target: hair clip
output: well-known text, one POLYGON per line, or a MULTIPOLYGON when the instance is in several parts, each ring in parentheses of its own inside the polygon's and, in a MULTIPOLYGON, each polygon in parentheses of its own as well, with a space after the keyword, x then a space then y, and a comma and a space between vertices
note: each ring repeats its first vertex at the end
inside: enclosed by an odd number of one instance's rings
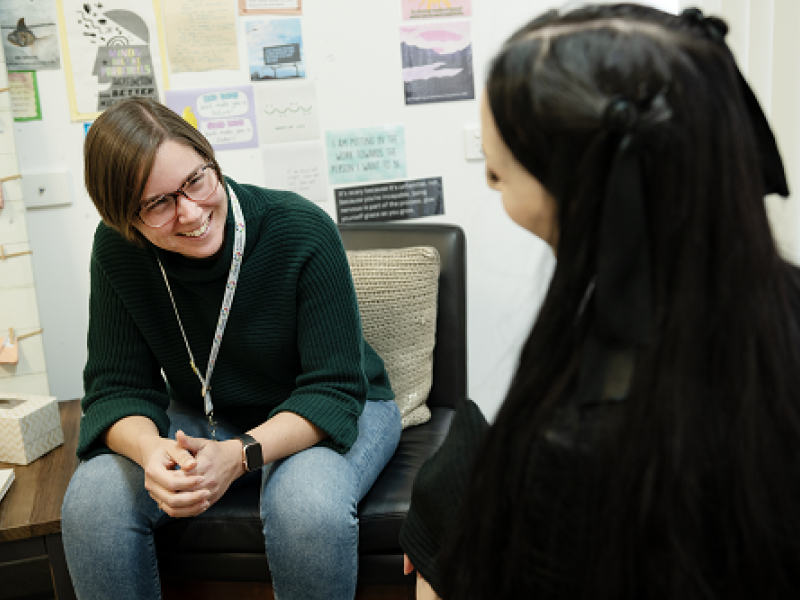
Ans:
POLYGON ((604 123, 607 129, 614 133, 620 134, 624 134, 633 130, 639 119, 639 114, 638 110, 634 104, 628 100, 623 98, 615 98, 608 103, 604 111, 603 118, 604 123))

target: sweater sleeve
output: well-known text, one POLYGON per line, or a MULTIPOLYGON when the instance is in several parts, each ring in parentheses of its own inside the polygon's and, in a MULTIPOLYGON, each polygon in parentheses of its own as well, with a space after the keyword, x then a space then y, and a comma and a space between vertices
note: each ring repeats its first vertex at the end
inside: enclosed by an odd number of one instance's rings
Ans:
POLYGON ((271 412, 271 416, 282 411, 294 412, 318 426, 330 436, 326 443, 339 453, 346 453, 358 437, 358 421, 368 394, 369 384, 364 368, 364 343, 358 305, 346 254, 336 227, 327 215, 319 211, 306 225, 312 243, 301 268, 297 286, 297 340, 302 372, 296 379, 296 387, 288 399, 271 412))
POLYGON ((77 455, 83 460, 111 451, 102 443, 102 436, 109 427, 122 418, 135 415, 145 416, 154 422, 163 437, 168 434, 169 422, 166 412, 169 402, 166 386, 152 353, 96 256, 97 239, 90 266, 91 282, 89 325, 87 341, 88 357, 84 373, 85 395, 82 400, 83 416, 81 422, 77 455))

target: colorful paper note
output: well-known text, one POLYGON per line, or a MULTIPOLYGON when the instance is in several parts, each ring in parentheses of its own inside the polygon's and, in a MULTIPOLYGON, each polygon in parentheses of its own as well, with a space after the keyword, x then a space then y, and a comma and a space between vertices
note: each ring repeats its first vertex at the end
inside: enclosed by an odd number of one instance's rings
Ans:
POLYGON ((326 132, 329 181, 331 185, 406 178, 406 151, 403 125, 388 125, 367 128, 326 132))
POLYGON ((222 150, 258 147, 258 135, 254 110, 255 106, 252 87, 248 85, 211 89, 178 90, 166 92, 166 105, 180 115, 202 133, 216 150, 222 150))
POLYGON ((18 122, 37 120, 41 120, 42 118, 36 74, 36 71, 8 71, 8 77, 9 89, 11 97, 11 103, 14 120, 18 122))
POLYGON ((238 70, 239 64, 236 31, 236 10, 229 0, 167 0, 164 5, 164 10, 170 68, 171 73, 192 72, 200 72, 216 70, 238 70))
POLYGON ((247 22, 245 27, 247 40, 248 60, 251 81, 257 81, 305 77, 305 68, 303 60, 303 48, 301 26, 301 19, 297 18, 284 19, 254 20, 247 22))
POLYGON ((1 0, 0 5, 0 22, 7 69, 32 69, 39 70, 61 68, 58 43, 58 27, 55 3, 51 1, 13 0, 1 0))
POLYGON ((263 158, 265 178, 265 184, 266 188, 290 190, 314 202, 323 202, 327 200, 327 193, 323 147, 320 142, 304 142, 294 144, 266 145, 261 147, 263 158))
POLYGON ((400 27, 405 99, 406 105, 475 99, 470 25, 470 21, 459 21, 406 26, 400 27))
POLYGON ((471 16, 472 12, 471 0, 401 0, 404 20, 426 18, 471 16))
POLYGON ((163 37, 159 27, 161 10, 159 1, 143 2, 139 0, 96 0, 90 3, 79 0, 57 0, 60 17, 60 31, 72 120, 90 120, 96 118, 102 111, 127 97, 138 96, 159 100, 161 91, 167 86, 167 76, 162 64, 163 37))
POLYGON ((444 214, 444 203, 442 177, 437 177, 339 189, 335 190, 338 223, 370 221, 388 221, 412 219, 444 214))
POLYGON ((302 0, 238 0, 239 14, 243 16, 270 14, 300 15, 302 11, 302 0))
POLYGON ((256 110, 260 139, 261 144, 313 140, 320 138, 319 122, 315 83, 311 81, 300 81, 271 86, 255 86, 256 110))

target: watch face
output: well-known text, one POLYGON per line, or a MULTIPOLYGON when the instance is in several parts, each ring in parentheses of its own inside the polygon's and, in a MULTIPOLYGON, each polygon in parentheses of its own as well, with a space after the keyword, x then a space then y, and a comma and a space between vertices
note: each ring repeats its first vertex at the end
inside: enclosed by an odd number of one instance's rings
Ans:
POLYGON ((259 468, 263 465, 263 458, 260 444, 255 444, 246 445, 245 452, 248 472, 249 471, 259 468))

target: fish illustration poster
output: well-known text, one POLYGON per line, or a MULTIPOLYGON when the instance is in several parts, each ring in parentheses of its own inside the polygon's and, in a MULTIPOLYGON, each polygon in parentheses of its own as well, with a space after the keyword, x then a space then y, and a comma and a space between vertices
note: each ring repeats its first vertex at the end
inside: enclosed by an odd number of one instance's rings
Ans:
POLYGON ((475 99, 470 21, 456 21, 432 24, 424 24, 404 26, 400 27, 405 101, 407 105, 475 99))
POLYGON ((251 81, 259 81, 292 78, 304 78, 306 75, 303 57, 303 47, 300 18, 280 18, 276 19, 250 20, 245 25, 249 69, 251 81))
POLYGON ((471 16, 472 12, 471 4, 473 0, 402 0, 403 20, 408 20, 424 18, 471 16))
POLYGON ((255 85, 256 110, 260 142, 261 144, 315 140, 320 137, 319 121, 315 83, 311 81, 300 81, 296 82, 285 82, 278 85, 255 85))
POLYGON ((89 2, 74 0, 57 0, 59 12, 60 30, 71 110, 73 120, 91 120, 107 108, 127 97, 140 96, 158 100, 168 84, 166 71, 163 67, 164 41, 160 18, 161 12, 159 1, 145 2, 141 0, 96 0, 89 2))
POLYGON ((216 150, 225 150, 258 147, 258 135, 254 110, 255 106, 252 86, 234 86, 212 89, 176 90, 166 92, 166 105, 197 129, 205 136, 216 150))
POLYGON ((32 2, 28 0, 1 0, 0 5, 0 27, 8 70, 34 70, 59 69, 61 65, 59 52, 57 15, 55 4, 51 2, 32 2))

